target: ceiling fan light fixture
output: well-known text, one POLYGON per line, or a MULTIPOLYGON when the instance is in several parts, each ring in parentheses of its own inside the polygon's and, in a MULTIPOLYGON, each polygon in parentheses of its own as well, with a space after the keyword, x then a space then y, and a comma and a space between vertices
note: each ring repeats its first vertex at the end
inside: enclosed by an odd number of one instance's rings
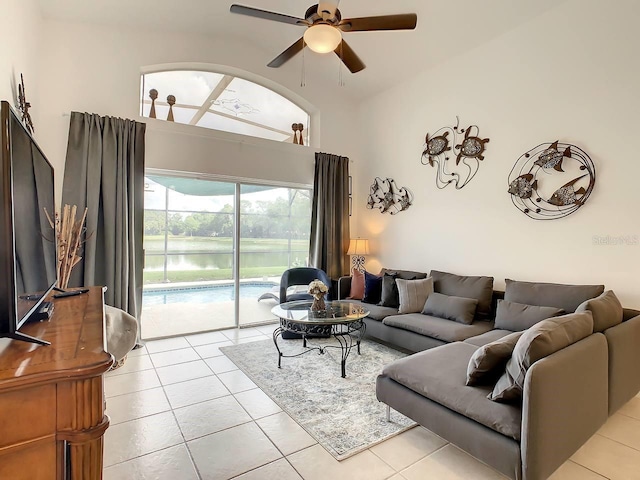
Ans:
POLYGON ((304 40, 307 46, 313 51, 317 53, 328 53, 334 51, 342 41, 342 36, 340 30, 328 24, 319 24, 308 27, 304 34, 304 40))

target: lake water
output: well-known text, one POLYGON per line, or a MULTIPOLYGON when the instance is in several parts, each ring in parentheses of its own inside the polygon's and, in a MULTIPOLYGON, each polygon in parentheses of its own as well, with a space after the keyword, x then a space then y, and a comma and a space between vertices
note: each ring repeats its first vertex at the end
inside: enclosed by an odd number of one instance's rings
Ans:
MULTIPOLYGON (((172 271, 181 270, 231 269, 233 265, 233 254, 229 253, 196 253, 190 254, 168 255, 168 270, 172 271)), ((289 256, 286 252, 280 253, 256 252, 254 253, 241 253, 240 260, 241 267, 270 267, 288 265, 289 256)), ((145 269, 151 271, 162 271, 164 267, 164 257, 161 255, 151 255, 147 254, 145 257, 145 269)), ((291 259, 293 264, 305 264, 306 258, 309 255, 307 250, 291 251, 291 259)))

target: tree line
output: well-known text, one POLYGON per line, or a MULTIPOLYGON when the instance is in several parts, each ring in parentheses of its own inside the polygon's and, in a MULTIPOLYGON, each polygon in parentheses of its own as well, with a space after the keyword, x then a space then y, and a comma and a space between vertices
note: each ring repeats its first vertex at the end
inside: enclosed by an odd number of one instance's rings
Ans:
MULTIPOLYGON (((240 235, 247 238, 288 238, 299 239, 310 238, 310 199, 307 191, 296 191, 290 195, 290 199, 278 198, 268 201, 259 201, 253 202, 241 199, 240 212, 240 235)), ((202 212, 185 214, 181 213, 169 213, 167 220, 164 211, 150 210, 145 210, 144 225, 145 235, 163 235, 166 228, 173 235, 178 236, 182 235, 204 237, 232 237, 234 233, 234 207, 227 203, 219 212, 202 212)))

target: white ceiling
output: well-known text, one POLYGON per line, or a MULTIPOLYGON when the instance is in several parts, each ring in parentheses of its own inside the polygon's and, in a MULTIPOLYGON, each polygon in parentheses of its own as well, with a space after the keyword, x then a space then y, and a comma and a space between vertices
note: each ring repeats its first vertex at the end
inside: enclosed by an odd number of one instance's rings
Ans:
MULTIPOLYGON (((347 72, 347 86, 355 98, 362 98, 390 87, 396 82, 447 60, 501 35, 563 2, 556 0, 385 0, 341 0, 340 7, 343 18, 405 13, 418 13, 417 30, 393 32, 356 32, 343 34, 345 39, 367 65, 366 69, 354 75, 347 72)), ((183 32, 212 36, 240 36, 270 52, 264 59, 265 65, 304 33, 303 27, 262 20, 229 13, 232 2, 302 18, 312 1, 290 0, 38 0, 45 18, 94 24, 170 32, 183 32)), ((335 81, 337 68, 327 75, 327 81, 335 81)))

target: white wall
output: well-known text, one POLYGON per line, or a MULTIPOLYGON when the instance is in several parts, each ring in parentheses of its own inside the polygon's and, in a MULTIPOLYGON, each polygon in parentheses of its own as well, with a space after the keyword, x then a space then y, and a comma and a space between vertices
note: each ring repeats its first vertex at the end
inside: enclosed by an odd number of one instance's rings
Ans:
POLYGON ((41 21, 40 14, 34 0, 3 0, 0 9, 3 20, 3 24, 0 30, 0 99, 8 101, 13 107, 17 107, 17 86, 20 81, 20 74, 24 73, 27 99, 34 106, 30 112, 36 129, 36 134, 39 133, 40 104, 37 85, 40 81, 38 68, 39 54, 38 50, 41 21))
POLYGON ((465 274, 494 275, 496 288, 504 288, 504 278, 551 282, 604 283, 618 294, 625 306, 640 307, 640 244, 611 246, 594 245, 593 236, 640 235, 640 216, 638 194, 640 163, 637 138, 640 127, 640 63, 638 59, 640 4, 634 0, 617 0, 614 6, 598 0, 575 0, 565 3, 509 33, 439 67, 427 71, 364 103, 359 110, 364 160, 356 166, 358 222, 352 233, 370 238, 374 255, 368 259, 367 267, 374 271, 381 266, 421 270, 438 269, 465 274), (507 192, 509 172, 519 156, 540 143, 557 140, 576 144, 589 153, 597 167, 597 185, 587 204, 569 217, 552 221, 533 221, 514 207, 507 192), (441 191, 435 187, 435 169, 419 163, 425 134, 454 123, 458 114, 463 125, 479 124, 480 136, 491 138, 477 177, 460 192, 450 187, 441 191), (416 197, 411 209, 393 217, 363 208, 374 176, 394 178, 399 186, 408 186, 416 197))
POLYGON ((244 139, 240 136, 139 118, 139 87, 141 67, 171 63, 201 63, 227 65, 244 70, 282 85, 317 107, 321 129, 314 131, 320 149, 354 158, 357 154, 357 144, 351 140, 347 126, 352 125, 355 109, 338 86, 313 81, 313 71, 307 71, 307 87, 300 88, 300 72, 266 68, 265 62, 273 53, 235 38, 220 38, 151 32, 144 32, 46 20, 43 29, 41 72, 46 81, 40 85, 46 130, 42 132, 42 146, 56 168, 58 194, 61 190, 69 118, 62 115, 73 111, 84 111, 147 121, 147 166, 167 169, 308 184, 313 184, 313 159, 314 149, 265 141, 244 139))

